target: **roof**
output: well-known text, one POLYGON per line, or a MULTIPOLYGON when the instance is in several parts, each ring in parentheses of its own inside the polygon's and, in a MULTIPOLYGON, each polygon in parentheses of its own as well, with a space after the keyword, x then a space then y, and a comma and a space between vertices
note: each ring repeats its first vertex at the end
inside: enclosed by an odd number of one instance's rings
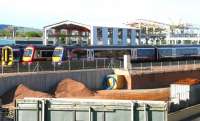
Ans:
POLYGON ((116 28, 120 28, 133 29, 137 29, 137 28, 129 26, 125 24, 115 24, 111 23, 107 24, 85 24, 78 22, 68 20, 64 20, 66 21, 63 21, 49 25, 43 27, 46 29, 48 29, 60 26, 66 24, 67 25, 71 24, 86 28, 89 30, 91 30, 91 27, 94 26, 101 27, 116 28))
POLYGON ((47 29, 51 28, 65 24, 71 24, 84 27, 90 30, 91 28, 91 26, 89 25, 76 22, 67 20, 63 21, 49 25, 43 27, 47 29))
POLYGON ((15 41, 10 39, 0 39, 0 45, 11 45, 15 44, 15 41))
POLYGON ((114 28, 120 28, 133 29, 137 29, 139 28, 129 26, 125 24, 121 23, 123 24, 118 24, 109 23, 105 24, 93 24, 93 26, 101 27, 114 28))

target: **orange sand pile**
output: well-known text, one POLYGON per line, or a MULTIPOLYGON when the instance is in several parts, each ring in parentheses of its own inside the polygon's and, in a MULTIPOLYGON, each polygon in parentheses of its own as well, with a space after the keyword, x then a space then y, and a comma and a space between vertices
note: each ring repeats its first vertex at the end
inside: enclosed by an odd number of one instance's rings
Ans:
POLYGON ((85 85, 80 82, 70 79, 64 79, 66 80, 62 80, 57 86, 55 90, 55 97, 58 98, 63 98, 76 97, 74 98, 89 97, 94 96, 94 92, 88 89, 85 85))

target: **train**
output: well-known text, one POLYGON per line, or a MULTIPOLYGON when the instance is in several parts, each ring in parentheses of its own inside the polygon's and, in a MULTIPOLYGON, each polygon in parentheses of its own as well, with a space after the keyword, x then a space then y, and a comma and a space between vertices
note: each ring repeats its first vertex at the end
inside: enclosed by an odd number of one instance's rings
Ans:
POLYGON ((30 63, 37 61, 51 61, 52 59, 52 57, 54 50, 55 47, 53 46, 40 46, 30 45, 24 48, 24 52, 22 60, 25 64, 25 62, 30 63))
POLYGON ((55 62, 60 62, 70 60, 76 60, 85 59, 89 60, 100 59, 112 59, 110 58, 119 59, 123 59, 123 55, 130 55, 132 61, 135 62, 157 61, 159 61, 178 60, 189 59, 200 59, 200 45, 174 45, 158 46, 154 46, 148 45, 146 46, 93 46, 81 47, 61 46, 55 47, 55 49, 52 57, 52 61, 55 62))
POLYGON ((30 45, 24 46, 26 45, 13 45, 11 46, 4 46, 0 48, 1 53, 0 53, 2 65, 9 66, 13 64, 14 62, 31 63, 41 61, 51 61, 54 63, 61 63, 65 61, 72 60, 70 61, 77 60, 86 60, 91 61, 97 59, 117 59, 121 60, 123 59, 123 55, 130 55, 131 59, 131 61, 136 62, 160 61, 191 59, 200 59, 200 45, 177 45, 155 46, 148 45, 138 46, 77 46, 79 45, 71 46, 46 46, 30 45))
POLYGON ((2 65, 7 66, 9 66, 13 65, 14 62, 22 62, 22 59, 24 51, 24 46, 22 45, 12 45, 8 46, 9 45, 1 47, 1 59, 2 65))

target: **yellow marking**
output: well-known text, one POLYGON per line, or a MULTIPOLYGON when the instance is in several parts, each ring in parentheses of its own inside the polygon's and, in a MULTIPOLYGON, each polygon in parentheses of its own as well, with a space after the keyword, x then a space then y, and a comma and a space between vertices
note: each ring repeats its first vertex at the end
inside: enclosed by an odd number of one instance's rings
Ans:
MULTIPOLYGON (((60 62, 61 61, 61 57, 56 56, 52 56, 52 61, 55 62, 60 62)), ((54 50, 54 51, 59 50, 63 50, 63 48, 61 47, 56 47, 54 50)))
POLYGON ((7 46, 6 46, 2 48, 2 65, 8 66, 6 65, 12 65, 13 63, 14 58, 13 57, 13 49, 11 47, 7 46), (7 52, 10 51, 10 53, 7 52), (8 56, 8 54, 9 54, 9 55, 8 56))
POLYGON ((60 57, 52 57, 52 61, 55 62, 60 62, 61 61, 60 57))
POLYGON ((31 57, 23 57, 23 61, 28 62, 26 61, 31 61, 31 57))

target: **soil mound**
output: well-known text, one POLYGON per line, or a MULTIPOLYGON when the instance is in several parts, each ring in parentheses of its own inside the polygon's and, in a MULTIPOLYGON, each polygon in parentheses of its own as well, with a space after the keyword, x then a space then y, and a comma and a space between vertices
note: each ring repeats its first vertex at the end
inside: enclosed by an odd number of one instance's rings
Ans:
POLYGON ((195 85, 200 84, 200 80, 193 78, 185 78, 187 79, 178 80, 174 83, 177 84, 189 85, 195 85))
POLYGON ((26 97, 42 98, 51 98, 52 96, 47 93, 42 92, 38 91, 35 91, 29 88, 22 84, 20 84, 20 85, 12 89, 5 93, 2 97, 2 103, 5 104, 11 103, 15 101, 17 99, 22 99, 26 97))
POLYGON ((94 92, 88 89, 85 85, 80 82, 70 79, 65 79, 60 82, 58 84, 55 89, 55 93, 54 93, 56 98, 64 98, 73 97, 78 98, 89 97, 94 96, 94 92))

